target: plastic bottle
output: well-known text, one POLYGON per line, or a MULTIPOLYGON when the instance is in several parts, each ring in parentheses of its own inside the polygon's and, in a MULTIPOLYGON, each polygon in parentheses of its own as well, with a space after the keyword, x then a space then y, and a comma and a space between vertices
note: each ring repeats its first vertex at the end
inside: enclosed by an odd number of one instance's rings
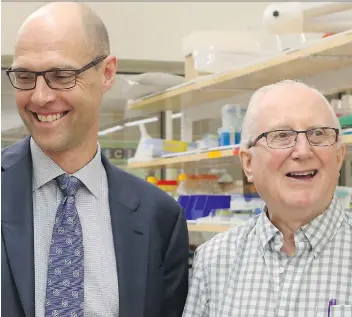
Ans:
POLYGON ((241 139, 242 124, 245 112, 245 108, 240 105, 231 104, 227 104, 222 107, 221 111, 222 119, 222 126, 219 130, 219 142, 221 146, 225 146, 230 145, 239 144, 241 139))
POLYGON ((246 110, 245 108, 239 105, 237 105, 236 108, 235 117, 235 121, 234 125, 235 129, 235 144, 239 144, 241 140, 242 126, 244 117, 246 110))
POLYGON ((227 104, 222 107, 221 111, 222 119, 222 126, 219 130, 219 140, 220 146, 226 146, 230 145, 235 144, 235 134, 234 136, 235 129, 236 105, 231 104, 227 104))

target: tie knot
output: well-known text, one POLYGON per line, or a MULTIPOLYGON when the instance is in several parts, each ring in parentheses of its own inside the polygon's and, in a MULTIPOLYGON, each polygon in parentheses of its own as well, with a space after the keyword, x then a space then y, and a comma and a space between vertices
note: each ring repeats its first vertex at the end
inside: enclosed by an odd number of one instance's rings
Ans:
POLYGON ((68 174, 59 175, 56 179, 58 185, 61 191, 63 192, 64 196, 75 196, 79 188, 83 186, 82 182, 77 178, 73 176, 69 176, 68 174))

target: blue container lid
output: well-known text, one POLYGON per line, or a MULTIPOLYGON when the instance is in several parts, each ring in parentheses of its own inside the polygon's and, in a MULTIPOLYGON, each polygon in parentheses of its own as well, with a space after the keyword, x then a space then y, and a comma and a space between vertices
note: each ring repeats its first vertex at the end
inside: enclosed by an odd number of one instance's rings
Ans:
POLYGON ((254 213, 256 214, 254 215, 259 215, 262 211, 262 209, 260 208, 255 208, 254 213))

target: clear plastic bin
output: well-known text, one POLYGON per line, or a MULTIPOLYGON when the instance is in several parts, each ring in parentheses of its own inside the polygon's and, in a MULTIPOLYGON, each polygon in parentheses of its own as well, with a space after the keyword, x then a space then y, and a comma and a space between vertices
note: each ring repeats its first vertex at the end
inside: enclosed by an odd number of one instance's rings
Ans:
POLYGON ((199 72, 213 73, 220 72, 225 72, 237 67, 242 67, 246 65, 274 55, 278 53, 277 41, 275 35, 260 29, 253 30, 220 31, 208 30, 201 30, 193 32, 183 39, 182 48, 184 56, 192 56, 194 63, 193 68, 199 72))
POLYGON ((195 176, 196 186, 196 194, 200 195, 204 194, 205 195, 212 195, 221 194, 222 192, 220 185, 218 184, 218 180, 216 175, 212 174, 200 174, 195 176))

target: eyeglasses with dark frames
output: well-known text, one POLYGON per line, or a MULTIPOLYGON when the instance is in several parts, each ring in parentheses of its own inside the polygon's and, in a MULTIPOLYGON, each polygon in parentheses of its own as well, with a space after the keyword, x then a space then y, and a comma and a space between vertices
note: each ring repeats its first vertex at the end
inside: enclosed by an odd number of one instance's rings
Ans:
POLYGON ((77 80, 77 76, 81 74, 91 68, 98 65, 102 61, 108 56, 98 56, 92 61, 79 69, 53 69, 45 71, 38 72, 25 70, 21 69, 13 69, 9 68, 6 72, 13 87, 20 90, 31 90, 36 88, 36 85, 38 76, 43 76, 48 86, 52 89, 57 90, 61 90, 70 89, 75 87, 77 80))
POLYGON ((304 133, 310 145, 319 147, 330 146, 334 144, 338 141, 339 129, 328 127, 319 127, 314 129, 298 131, 294 130, 276 130, 262 133, 252 142, 249 143, 248 148, 250 148, 256 145, 258 141, 264 137, 266 138, 267 146, 273 149, 283 149, 292 147, 296 145, 298 134, 304 133))

